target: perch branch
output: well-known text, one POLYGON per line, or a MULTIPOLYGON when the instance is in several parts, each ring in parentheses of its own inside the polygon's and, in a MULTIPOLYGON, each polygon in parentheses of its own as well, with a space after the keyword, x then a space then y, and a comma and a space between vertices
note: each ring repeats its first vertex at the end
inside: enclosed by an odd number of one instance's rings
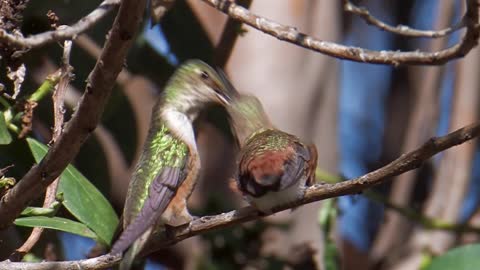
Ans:
POLYGON ((86 88, 81 101, 72 118, 65 126, 64 132, 53 145, 40 163, 32 167, 22 179, 0 200, 0 229, 5 228, 12 223, 16 216, 34 199, 44 192, 48 185, 53 182, 73 159, 88 136, 97 126, 106 103, 111 93, 116 78, 123 67, 126 55, 131 45, 136 32, 139 28, 145 8, 145 0, 123 0, 101 55, 87 80, 86 88))
MULTIPOLYGON (((413 169, 420 167, 424 162, 436 154, 454 146, 461 144, 474 138, 480 136, 480 122, 477 122, 441 137, 431 139, 425 143, 419 148, 400 157, 383 167, 360 177, 351 180, 333 184, 317 184, 307 188, 304 198, 300 199, 289 205, 273 209, 272 214, 275 213, 312 202, 334 197, 359 193, 364 190, 383 183, 392 177, 413 169)), ((175 227, 169 233, 170 237, 165 239, 165 234, 161 233, 156 233, 144 250, 143 254, 178 242, 190 237, 210 231, 235 225, 241 223, 257 219, 261 217, 257 211, 251 207, 247 207, 240 209, 212 216, 205 216, 194 220, 185 226, 175 227)), ((22 269, 33 270, 56 269, 98 269, 112 266, 119 262, 119 258, 109 254, 92 259, 68 262, 24 263, 0 262, 0 269, 22 269)))
POLYGON ((466 27, 466 32, 458 43, 449 48, 433 52, 413 51, 408 51, 404 52, 383 50, 379 51, 365 49, 357 47, 343 45, 332 42, 320 40, 300 32, 294 27, 283 25, 263 17, 261 17, 238 5, 228 0, 203 0, 204 2, 226 14, 230 17, 248 25, 254 28, 279 39, 296 45, 304 48, 337 58, 359 62, 382 64, 387 64, 397 66, 402 64, 429 65, 441 65, 451 60, 465 56, 473 48, 477 45, 479 36, 479 15, 478 4, 476 0, 466 0, 466 10, 463 21, 466 27))
MULTIPOLYGON (((454 146, 461 144, 474 138, 480 136, 480 121, 457 130, 444 136, 436 138, 432 138, 417 149, 401 156, 383 167, 360 177, 351 180, 333 184, 317 184, 307 188, 304 198, 294 202, 290 205, 281 207, 277 209, 272 209, 274 213, 313 202, 329 198, 360 193, 364 190, 383 183, 392 177, 420 167, 426 161, 436 154, 454 146)), ((205 216, 190 222, 187 226, 177 227, 168 233, 173 236, 168 239, 162 239, 163 234, 159 233, 153 237, 154 241, 150 241, 148 247, 144 250, 151 251, 175 243, 190 237, 216 229, 222 228, 249 221, 254 220, 260 217, 257 211, 250 207, 246 207, 241 209, 228 212, 213 216, 205 216)))

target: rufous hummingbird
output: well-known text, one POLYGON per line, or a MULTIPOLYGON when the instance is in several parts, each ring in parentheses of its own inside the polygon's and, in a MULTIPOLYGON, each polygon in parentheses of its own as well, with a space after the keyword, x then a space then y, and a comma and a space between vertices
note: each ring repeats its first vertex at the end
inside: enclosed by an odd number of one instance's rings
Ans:
POLYGON ((269 214, 277 207, 287 205, 292 202, 303 197, 305 188, 315 182, 315 171, 317 164, 317 152, 315 146, 303 143, 298 137, 276 129, 265 112, 260 101, 254 96, 237 94, 232 98, 230 105, 226 107, 231 119, 230 122, 240 149, 237 160, 238 166, 234 177, 236 181, 238 189, 244 196, 249 203, 262 213, 269 214))

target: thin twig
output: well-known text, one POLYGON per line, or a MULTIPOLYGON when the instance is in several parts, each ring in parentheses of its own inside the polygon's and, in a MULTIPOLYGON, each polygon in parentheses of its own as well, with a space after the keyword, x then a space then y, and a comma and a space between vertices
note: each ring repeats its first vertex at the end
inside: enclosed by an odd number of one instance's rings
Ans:
POLYGON ((0 29, 0 42, 9 44, 21 48, 30 48, 39 47, 52 42, 61 41, 72 39, 77 35, 84 32, 97 23, 115 7, 119 5, 120 0, 104 0, 97 8, 74 24, 70 26, 63 27, 56 30, 45 32, 27 37, 18 36, 8 33, 3 29, 0 29))
MULTIPOLYGON (((362 193, 368 198, 373 201, 378 202, 382 204, 386 207, 407 218, 411 220, 419 223, 423 226, 428 229, 433 229, 450 231, 459 232, 472 232, 480 235, 480 227, 475 226, 467 223, 463 224, 453 223, 443 220, 431 218, 410 207, 398 204, 394 202, 390 199, 380 193, 376 192, 372 190, 367 190, 362 193)), ((324 179, 328 179, 327 183, 338 183, 343 181, 341 177, 336 175, 331 174, 317 168, 316 175, 317 182, 322 180, 322 176, 324 179)))
MULTIPOLYGON (((100 123, 95 130, 93 134, 98 141, 101 147, 107 161, 108 171, 111 179, 115 179, 115 181, 111 181, 112 189, 113 190, 119 186, 127 186, 130 176, 128 165, 124 158, 124 156, 118 144, 108 129, 106 128, 100 123), (121 183, 127 183, 126 185, 120 184, 121 183)), ((35 82, 41 83, 41 78, 43 78, 45 73, 48 73, 59 68, 50 60, 46 58, 40 68, 30 71, 35 82)), ((66 107, 73 110, 77 105, 81 98, 81 92, 70 84, 68 87, 65 99, 65 103, 66 107)), ((121 204, 124 202, 125 197, 119 198, 118 192, 111 192, 112 204, 116 203, 121 204)), ((73 42, 78 45, 77 41, 85 34, 82 34, 73 42)), ((95 59, 99 58, 102 48, 98 47, 99 52, 95 59)), ((122 74, 122 73, 117 78, 117 83, 122 74)), ((125 72, 125 69, 122 72, 125 72)))
POLYGON ((357 15, 363 19, 369 24, 373 25, 383 30, 396 34, 408 37, 416 37, 437 38, 444 37, 465 27, 466 25, 464 20, 462 20, 456 24, 454 26, 439 30, 421 30, 412 28, 404 25, 392 26, 374 17, 370 13, 365 7, 361 7, 357 6, 348 0, 343 0, 344 6, 344 11, 357 15))
MULTIPOLYGON (((383 167, 360 177, 351 180, 333 184, 317 184, 306 189, 305 197, 287 206, 281 207, 277 209, 272 209, 274 213, 313 202, 329 198, 359 193, 366 189, 383 183, 392 177, 420 167, 426 161, 436 154, 454 146, 461 144, 474 138, 480 136, 480 121, 457 130, 444 136, 430 139, 419 148, 400 157, 383 167)), ((162 232, 156 234, 149 243, 143 252, 149 252, 175 243, 190 237, 210 231, 257 219, 260 217, 258 212, 249 206, 241 209, 228 212, 213 216, 205 216, 195 220, 184 226, 172 229, 168 234, 172 236, 167 240, 162 232)))
POLYGON ((127 52, 140 25, 145 7, 145 0, 123 0, 101 55, 88 78, 85 91, 81 101, 71 120, 66 125, 63 133, 53 145, 39 164, 32 167, 19 183, 4 196, 0 202, 0 229, 4 228, 11 224, 15 218, 28 204, 32 200, 42 194, 49 184, 54 181, 77 154, 82 144, 96 127, 99 121, 106 103, 111 93, 115 80, 123 66, 127 52))
POLYGON ((479 15, 478 4, 476 0, 465 0, 467 8, 464 16, 464 20, 467 30, 460 42, 449 48, 434 52, 412 51, 404 52, 383 50, 381 51, 369 50, 357 47, 347 46, 331 42, 320 40, 300 32, 294 27, 283 25, 252 13, 248 10, 228 0, 203 0, 204 2, 228 15, 232 18, 240 21, 254 28, 279 39, 296 45, 308 49, 337 58, 360 62, 380 64, 387 64, 396 66, 406 64, 440 65, 457 58, 463 57, 477 45, 479 36, 479 15))
MULTIPOLYGON (((57 140, 61 134, 64 121, 64 101, 67 88, 72 77, 71 73, 73 69, 69 62, 72 45, 72 41, 68 40, 64 42, 64 47, 62 60, 61 75, 59 82, 56 87, 56 90, 53 95, 54 113, 54 130, 52 138, 53 142, 57 140)), ((16 250, 10 257, 11 260, 19 260, 27 253, 28 253, 39 240, 44 229, 39 227, 35 227, 28 238, 21 247, 16 250)), ((47 188, 43 206, 45 208, 49 208, 52 203, 56 201, 56 194, 59 178, 57 178, 47 188)))
MULTIPOLYGON (((223 69, 228 61, 232 52, 234 46, 238 37, 241 33, 242 29, 242 23, 229 17, 226 23, 224 28, 219 42, 215 50, 215 54, 214 61, 215 65, 223 69)), ((248 10, 253 0, 238 0, 238 4, 248 10)))
POLYGON ((399 205, 392 202, 382 195, 374 192, 368 191, 364 193, 366 197, 374 201, 381 203, 386 207, 391 209, 412 221, 420 223, 424 227, 428 229, 442 230, 446 231, 459 232, 472 232, 480 235, 480 227, 473 226, 467 223, 463 224, 453 223, 443 220, 428 217, 409 207, 399 205))
POLYGON ((64 42, 64 51, 62 59, 62 66, 61 68, 62 72, 62 76, 56 90, 53 95, 54 115, 54 129, 52 139, 53 143, 58 139, 61 134, 64 121, 64 103, 66 93, 69 83, 72 78, 73 74, 72 75, 73 68, 70 64, 69 60, 71 52, 72 44, 72 40, 68 40, 64 42))
POLYGON ((119 262, 121 258, 120 256, 106 255, 89 259, 73 261, 66 261, 44 262, 12 262, 6 261, 0 262, 0 269, 19 270, 87 270, 104 269, 113 266, 119 262))

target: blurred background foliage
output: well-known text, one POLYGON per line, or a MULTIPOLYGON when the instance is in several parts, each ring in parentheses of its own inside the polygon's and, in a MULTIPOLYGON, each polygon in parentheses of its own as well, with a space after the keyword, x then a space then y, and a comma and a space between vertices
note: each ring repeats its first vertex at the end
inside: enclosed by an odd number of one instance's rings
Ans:
MULTIPOLYGON (((393 67, 341 61, 284 43, 245 26, 246 33, 238 39, 226 69, 235 86, 242 92, 255 94, 260 98, 277 127, 316 143, 319 153, 319 167, 328 174, 350 179, 364 174, 415 148, 431 137, 442 134, 478 120, 479 84, 479 51, 475 48, 466 58, 436 67, 408 66, 393 67)), ((340 198, 327 204, 315 203, 261 220, 195 237, 150 255, 146 263, 136 267, 148 269, 329 269, 445 269, 449 265, 456 265, 455 269, 478 269, 472 262, 480 249, 478 245, 462 245, 479 242, 479 233, 449 232, 422 227, 417 220, 405 218, 362 195, 340 198), (319 222, 319 212, 324 213, 325 222, 319 222)), ((152 27, 148 19, 131 50, 102 118, 101 125, 83 146, 73 165, 105 196, 117 213, 121 213, 131 170, 145 136, 153 102, 177 64, 191 58, 199 58, 212 63, 226 17, 200 1, 177 1, 158 26, 152 27)), ((391 202, 414 209, 417 213, 452 224, 480 226, 478 203, 480 199, 480 155, 475 141, 440 155, 417 171, 400 176, 398 180, 374 190, 391 202)), ((344 12, 340 1, 309 0, 256 0, 251 7, 252 12, 299 29, 321 39, 377 50, 432 50, 451 45, 459 39, 458 33, 439 39, 406 38, 381 31, 344 12)), ((202 179, 191 200, 191 207, 197 215, 215 214, 245 205, 240 198, 228 189, 228 179, 233 167, 234 150, 224 111, 213 107, 199 120, 197 136, 203 164, 202 179)), ((402 24, 422 29, 439 29, 458 22, 463 11, 463 1, 431 0, 355 1, 364 6, 375 16, 392 25, 402 24)), ((75 77, 67 95, 67 119, 76 104, 114 17, 111 13, 74 42, 70 63, 74 68, 75 77)), ((50 30, 50 22, 46 15, 50 9, 59 17, 59 24, 72 24, 99 5, 100 1, 28 1, 21 28, 24 36, 50 30)), ((43 258, 71 260, 85 258, 96 243, 92 239, 48 229, 27 259, 43 258)), ((22 59, 26 63, 27 74, 19 99, 27 99, 61 63, 61 45, 54 43, 28 52, 22 59)), ((0 146, 0 169, 14 164, 4 176, 19 180, 35 161, 25 139, 18 139, 12 132, 13 142, 0 146)), ((45 144, 50 140, 53 123, 52 102, 48 95, 35 107, 31 137, 45 144)), ((0 233, 0 258, 4 259, 27 238, 31 231, 18 225, 0 233)), ((55 215, 86 223, 69 209, 60 208, 55 215)), ((2 71, 0 78, 7 94, 14 87, 2 71)), ((31 206, 41 206, 41 199, 31 206)))

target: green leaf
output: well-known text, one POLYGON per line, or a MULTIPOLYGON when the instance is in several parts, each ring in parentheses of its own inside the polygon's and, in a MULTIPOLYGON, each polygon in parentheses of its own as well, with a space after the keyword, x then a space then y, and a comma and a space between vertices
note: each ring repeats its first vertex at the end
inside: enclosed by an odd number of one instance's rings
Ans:
POLYGON ((22 262, 34 262, 38 263, 43 261, 43 259, 39 257, 32 253, 27 253, 27 255, 26 253, 22 259, 22 262))
POLYGON ((11 177, 0 177, 0 190, 5 189, 7 189, 13 187, 16 183, 15 179, 11 177))
POLYGON ((17 218, 14 223, 18 226, 31 227, 39 227, 67 232, 94 239, 97 240, 97 235, 85 225, 81 223, 67 219, 59 217, 53 217, 38 216, 34 217, 27 217, 17 218))
MULTIPOLYGON (((63 193, 63 204, 78 220, 86 225, 97 234, 104 244, 110 244, 115 230, 118 224, 118 218, 110 203, 94 185, 90 182, 75 168, 70 164, 61 175, 61 179, 59 184, 57 193, 63 193)), ((39 163, 48 150, 48 147, 33 139, 27 138, 28 144, 37 163, 39 163)))
POLYGON ((6 122, 4 117, 4 113, 2 112, 0 112, 0 145, 6 145, 11 143, 12 139, 12 138, 8 130, 6 122))
POLYGON ((480 250, 480 244, 473 244, 471 245, 466 245, 456 248, 450 250, 446 253, 440 256, 433 259, 431 263, 425 270, 449 270, 453 269, 458 270, 467 270, 480 269, 480 262, 479 258, 480 250))

